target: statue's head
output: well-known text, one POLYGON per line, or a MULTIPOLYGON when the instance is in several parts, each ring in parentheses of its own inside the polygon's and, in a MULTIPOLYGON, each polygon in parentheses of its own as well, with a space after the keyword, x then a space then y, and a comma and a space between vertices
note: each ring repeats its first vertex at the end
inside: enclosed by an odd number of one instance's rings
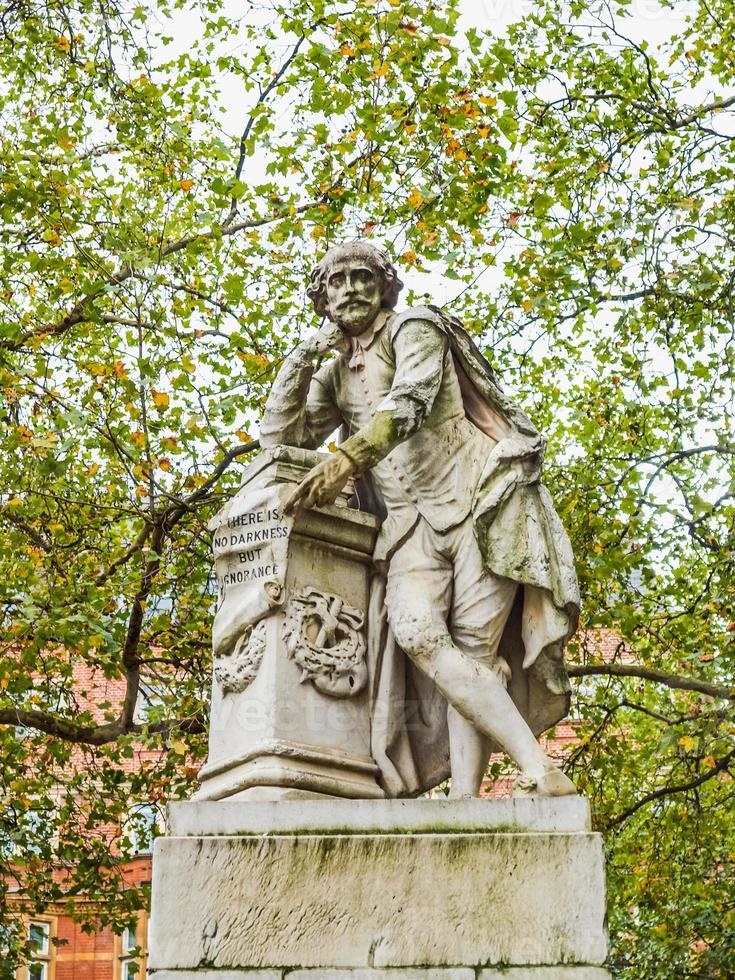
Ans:
POLYGON ((385 252, 366 242, 354 241, 338 245, 329 250, 313 271, 307 293, 311 299, 318 314, 325 315, 349 335, 357 336, 369 327, 381 308, 391 310, 395 307, 399 292, 404 287, 385 252))

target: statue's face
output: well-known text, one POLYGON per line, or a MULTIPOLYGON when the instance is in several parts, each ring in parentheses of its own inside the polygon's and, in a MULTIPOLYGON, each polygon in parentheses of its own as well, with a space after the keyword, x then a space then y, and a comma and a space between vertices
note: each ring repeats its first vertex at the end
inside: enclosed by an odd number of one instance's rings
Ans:
POLYGON ((351 336, 358 336, 368 328, 380 310, 382 302, 382 280, 380 275, 360 258, 336 259, 329 267, 326 280, 328 315, 345 333, 351 336))

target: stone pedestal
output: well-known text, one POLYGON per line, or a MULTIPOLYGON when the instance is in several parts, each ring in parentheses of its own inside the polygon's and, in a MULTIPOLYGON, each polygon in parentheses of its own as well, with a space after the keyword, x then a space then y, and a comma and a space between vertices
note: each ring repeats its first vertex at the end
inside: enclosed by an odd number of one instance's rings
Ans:
POLYGON ((201 771, 199 799, 264 799, 324 797, 379 798, 384 795, 376 781, 378 770, 370 754, 370 728, 366 655, 366 637, 371 559, 377 533, 376 518, 347 506, 347 492, 335 506, 303 511, 291 520, 282 514, 282 501, 324 454, 278 446, 259 455, 245 472, 240 490, 211 523, 220 596, 213 632, 215 666, 208 759, 201 771))
POLYGON ((149 963, 152 980, 492 980, 607 980, 603 852, 600 836, 589 831, 588 804, 583 798, 544 799, 441 801, 316 801, 185 803, 170 806, 169 836, 155 841, 149 963))

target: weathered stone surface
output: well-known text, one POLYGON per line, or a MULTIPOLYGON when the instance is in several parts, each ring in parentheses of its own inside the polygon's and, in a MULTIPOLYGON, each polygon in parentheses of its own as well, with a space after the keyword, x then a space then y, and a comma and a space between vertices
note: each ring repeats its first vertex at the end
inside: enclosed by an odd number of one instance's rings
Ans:
POLYGON ((424 968, 374 969, 370 968, 351 970, 326 970, 322 969, 286 971, 284 980, 475 980, 476 974, 475 969, 460 967, 456 968, 424 968))
POLYGON ((337 505, 285 517, 281 497, 323 454, 281 447, 262 453, 246 470, 240 490, 211 522, 220 595, 213 631, 215 674, 213 686, 208 760, 200 772, 200 799, 217 800, 232 797, 277 800, 285 796, 316 797, 379 798, 385 796, 377 783, 378 768, 371 756, 369 702, 365 656, 370 561, 377 530, 375 517, 347 507, 345 494, 337 505))
POLYGON ((256 970, 215 971, 204 968, 200 970, 176 970, 172 971, 168 970, 149 972, 147 980, 283 980, 283 970, 256 970))
POLYGON ((233 968, 362 968, 512 965, 603 964, 606 954, 603 859, 600 835, 583 833, 495 833, 384 834, 159 838, 155 845, 149 967, 153 969, 233 968))
POLYGON ((583 966, 530 967, 484 970, 463 967, 431 968, 346 969, 264 970, 213 971, 206 968, 199 970, 156 971, 149 975, 149 980, 610 980, 610 973, 604 968, 583 966))
POLYGON ((168 832, 172 837, 229 835, 339 832, 404 833, 423 833, 441 830, 447 833, 500 829, 520 831, 574 832, 590 830, 589 803, 584 797, 545 798, 532 797, 486 800, 458 800, 436 799, 401 800, 307 800, 279 802, 225 801, 209 802, 183 802, 170 804, 168 810, 168 832))
POLYGON ((477 980, 610 980, 611 975, 607 969, 601 967, 587 966, 556 966, 552 967, 525 967, 502 969, 492 969, 480 970, 477 975, 477 980))

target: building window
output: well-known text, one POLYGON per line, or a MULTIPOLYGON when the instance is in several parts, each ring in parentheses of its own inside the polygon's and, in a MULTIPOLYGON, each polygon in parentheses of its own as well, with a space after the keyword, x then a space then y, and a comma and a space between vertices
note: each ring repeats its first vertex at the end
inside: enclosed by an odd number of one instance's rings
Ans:
POLYGON ((143 913, 135 925, 126 928, 122 934, 115 937, 115 958, 113 971, 115 980, 145 980, 146 975, 147 957, 146 939, 147 933, 147 916, 143 913))
POLYGON ((132 854, 148 854, 152 852, 153 840, 161 833, 165 826, 164 811, 160 805, 153 803, 145 803, 143 804, 134 804, 129 810, 122 827, 123 836, 122 847, 132 854))
POLYGON ((28 931, 28 938, 32 948, 31 959, 28 965, 28 980, 50 980, 51 946, 51 927, 49 922, 39 921, 30 921, 28 931))
POLYGON ((140 955, 141 951, 137 941, 136 929, 128 927, 125 930, 121 938, 121 952, 120 959, 121 967, 120 974, 121 980, 141 980, 140 959, 140 955))

